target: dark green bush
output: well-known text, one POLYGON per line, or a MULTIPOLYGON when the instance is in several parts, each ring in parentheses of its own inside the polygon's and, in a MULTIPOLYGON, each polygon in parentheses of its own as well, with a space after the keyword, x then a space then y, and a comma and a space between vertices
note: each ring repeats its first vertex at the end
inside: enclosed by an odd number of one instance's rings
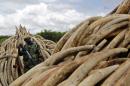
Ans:
POLYGON ((44 30, 44 31, 39 32, 41 33, 36 33, 46 39, 51 40, 55 42, 59 41, 59 39, 67 32, 59 32, 48 30, 44 30))
POLYGON ((8 36, 0 36, 0 44, 8 38, 10 37, 8 36))
MULTIPOLYGON (((58 32, 49 30, 46 30, 42 31, 38 33, 36 33, 46 39, 51 40, 55 42, 59 41, 59 39, 67 32, 58 32)), ((11 36, 0 36, 0 44, 8 38, 11 36)))

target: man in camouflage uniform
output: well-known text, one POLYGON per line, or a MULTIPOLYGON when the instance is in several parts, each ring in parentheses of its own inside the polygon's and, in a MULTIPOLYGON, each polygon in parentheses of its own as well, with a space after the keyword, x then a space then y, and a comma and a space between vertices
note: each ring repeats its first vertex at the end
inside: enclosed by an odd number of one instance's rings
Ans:
POLYGON ((41 62, 39 59, 39 48, 37 44, 33 42, 32 42, 30 38, 26 38, 23 40, 27 43, 22 47, 22 54, 24 58, 23 57, 24 62, 25 72, 32 68, 33 67, 41 62))

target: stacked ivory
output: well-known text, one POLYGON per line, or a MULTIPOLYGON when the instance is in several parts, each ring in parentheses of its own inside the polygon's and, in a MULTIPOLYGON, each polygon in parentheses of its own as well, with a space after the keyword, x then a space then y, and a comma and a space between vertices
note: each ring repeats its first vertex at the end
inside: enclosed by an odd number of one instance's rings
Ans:
POLYGON ((25 43, 24 39, 27 37, 30 37, 40 48, 39 52, 41 53, 41 57, 42 61, 43 61, 50 57, 51 54, 55 46, 55 43, 51 41, 41 38, 43 37, 38 36, 34 36, 30 34, 26 31, 25 27, 20 26, 18 30, 17 28, 16 34, 17 35, 13 36, 6 40, 1 44, 0 51, 0 86, 7 86, 13 81, 17 78, 24 73, 24 64, 23 59, 24 57, 19 55, 19 53, 18 48, 20 44, 24 45, 25 43))
POLYGON ((52 55, 46 60, 38 65, 34 67, 10 84, 10 86, 130 86, 130 54, 129 50, 130 46, 130 25, 129 27, 130 19, 129 11, 130 5, 130 0, 126 0, 121 4, 108 15, 104 17, 93 17, 86 20, 82 22, 70 31, 63 36, 57 44, 54 50, 52 55))

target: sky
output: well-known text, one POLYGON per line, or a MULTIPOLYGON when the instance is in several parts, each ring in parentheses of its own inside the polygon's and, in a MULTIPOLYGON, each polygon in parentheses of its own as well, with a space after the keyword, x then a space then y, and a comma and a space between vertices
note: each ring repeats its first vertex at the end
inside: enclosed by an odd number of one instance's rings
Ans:
POLYGON ((34 34, 38 32, 44 31, 44 29, 55 31, 60 31, 62 32, 70 30, 74 26, 87 18, 94 16, 103 16, 113 10, 122 0, 0 0, 0 35, 11 35, 15 34, 16 26, 19 26, 20 24, 26 27, 28 31, 29 31, 34 34))

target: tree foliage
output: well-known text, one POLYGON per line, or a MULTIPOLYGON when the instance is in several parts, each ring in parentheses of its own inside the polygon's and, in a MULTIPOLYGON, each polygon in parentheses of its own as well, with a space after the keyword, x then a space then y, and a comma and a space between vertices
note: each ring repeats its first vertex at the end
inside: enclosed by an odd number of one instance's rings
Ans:
MULTIPOLYGON (((56 42, 67 32, 60 32, 48 30, 43 30, 45 31, 42 31, 38 33, 37 34, 45 38, 46 39, 51 40, 55 42, 56 42)), ((0 44, 8 38, 11 36, 0 36, 0 44)))
POLYGON ((0 36, 0 44, 8 38, 10 37, 8 36, 0 36))
POLYGON ((46 39, 51 40, 55 42, 56 42, 67 32, 59 32, 48 30, 43 30, 45 31, 41 31, 40 33, 36 33, 39 35, 45 38, 46 39))

